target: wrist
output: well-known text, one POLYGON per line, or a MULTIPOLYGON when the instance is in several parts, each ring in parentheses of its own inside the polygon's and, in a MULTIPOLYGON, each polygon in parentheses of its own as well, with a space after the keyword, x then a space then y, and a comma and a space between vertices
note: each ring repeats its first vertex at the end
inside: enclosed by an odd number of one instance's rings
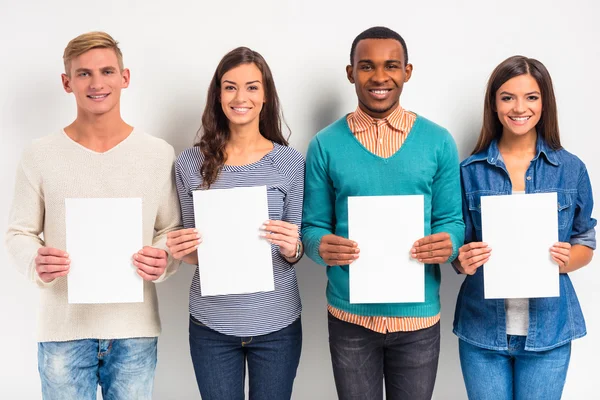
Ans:
POLYGON ((282 254, 287 260, 291 262, 295 262, 299 260, 302 256, 304 252, 303 245, 302 243, 299 239, 296 244, 295 250, 293 254, 287 255, 282 253, 282 254))

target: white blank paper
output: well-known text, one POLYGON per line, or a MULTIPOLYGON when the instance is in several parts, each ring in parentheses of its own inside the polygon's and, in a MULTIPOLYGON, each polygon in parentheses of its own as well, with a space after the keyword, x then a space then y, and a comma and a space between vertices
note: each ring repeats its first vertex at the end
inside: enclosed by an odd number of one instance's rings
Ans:
POLYGON ((349 238, 357 243, 360 250, 359 258, 349 266, 350 303, 379 303, 424 302, 424 265, 410 257, 410 251, 415 241, 424 236, 424 202, 422 194, 408 196, 380 196, 348 197, 348 208, 349 238))
POLYGON ((260 237, 260 228, 269 217, 266 186, 225 189, 200 190, 193 192, 194 208, 196 229, 201 233, 203 240, 198 249, 199 276, 202 296, 220 295, 274 291, 273 266, 270 243, 264 238, 260 237))
POLYGON ((66 226, 66 248, 71 260, 71 267, 68 275, 68 303, 120 303, 143 302, 143 280, 137 273, 131 257, 143 247, 142 224, 142 198, 69 198, 65 200, 66 226))
POLYGON ((552 261, 549 249, 558 239, 557 193, 541 193, 539 194, 521 194, 501 196, 485 196, 481 198, 482 228, 483 239, 492 249, 490 260, 483 266, 485 299, 512 298, 534 298, 559 296, 559 266, 552 261))

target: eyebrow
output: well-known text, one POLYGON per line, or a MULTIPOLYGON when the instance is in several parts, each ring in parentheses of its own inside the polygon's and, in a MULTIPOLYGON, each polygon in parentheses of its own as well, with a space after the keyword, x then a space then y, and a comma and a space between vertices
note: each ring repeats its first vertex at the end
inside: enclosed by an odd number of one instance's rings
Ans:
MULTIPOLYGON (((260 80, 256 80, 252 81, 246 82, 246 86, 247 85, 255 83, 261 83, 260 80)), ((223 83, 228 83, 232 84, 237 85, 237 83, 232 81, 226 80, 224 80, 223 83)))
MULTIPOLYGON (((92 70, 87 68, 79 68, 75 70, 76 73, 83 72, 92 72, 92 70)), ((116 70, 116 68, 111 66, 106 66, 108 67, 104 67, 100 68, 101 71, 114 70, 112 71, 116 70)))
MULTIPOLYGON (((541 93, 537 91, 531 91, 533 92, 529 92, 524 95, 527 95, 536 94, 541 95, 541 93)), ((514 94, 506 91, 504 91, 500 93, 501 95, 504 94, 514 96, 514 94)))
MULTIPOLYGON (((385 63, 402 63, 402 60, 390 59, 389 60, 385 60, 385 63)), ((373 63, 375 62, 369 59, 362 59, 357 62, 358 63, 373 63)))

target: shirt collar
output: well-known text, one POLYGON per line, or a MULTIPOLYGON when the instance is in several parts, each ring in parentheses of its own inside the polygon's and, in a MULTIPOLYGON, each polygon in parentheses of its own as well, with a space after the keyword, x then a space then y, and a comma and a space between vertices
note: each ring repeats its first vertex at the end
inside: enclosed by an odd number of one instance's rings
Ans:
MULTIPOLYGON (((378 121, 383 121, 389 125, 394 129, 403 133, 408 133, 404 131, 403 124, 406 112, 400 105, 390 114, 382 119, 376 119, 366 113, 358 106, 355 112, 354 111, 353 117, 356 121, 356 132, 362 132, 367 130, 371 126, 378 123, 378 121)), ((380 124, 383 122, 379 122, 380 124)))
MULTIPOLYGON (((467 162, 463 165, 467 165, 476 162, 486 160, 490 164, 497 165, 497 162, 502 159, 501 155, 498 148, 498 142, 495 138, 490 144, 486 152, 485 149, 471 156, 467 162)), ((557 166, 560 164, 555 150, 549 147, 543 138, 539 134, 536 141, 536 154, 532 161, 536 161, 542 153, 545 159, 552 165, 557 166)))

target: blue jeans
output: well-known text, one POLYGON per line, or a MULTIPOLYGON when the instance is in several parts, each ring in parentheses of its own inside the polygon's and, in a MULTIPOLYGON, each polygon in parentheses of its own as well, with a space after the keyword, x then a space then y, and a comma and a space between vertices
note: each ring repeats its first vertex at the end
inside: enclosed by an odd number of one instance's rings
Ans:
POLYGON ((340 320, 328 313, 329 342, 336 388, 339 399, 374 400, 383 400, 383 382, 385 377, 386 400, 431 400, 437 371, 440 346, 440 322, 431 327, 411 332, 397 332, 382 334, 357 325, 340 320))
POLYGON ((463 340, 459 340, 459 351, 462 371, 469 399, 479 400, 560 400, 565 382, 571 351, 571 342, 556 348, 545 351, 524 351, 526 336, 514 336, 508 335, 508 351, 489 350, 469 344, 463 340))
POLYGON ((157 337, 139 338, 106 340, 88 339, 63 342, 38 342, 38 365, 42 386, 42 395, 44 400, 91 400, 96 398, 98 384, 102 387, 103 400, 150 400, 152 396, 153 382, 157 357, 157 337))
POLYGON ((244 400, 245 365, 247 360, 249 379, 249 399, 254 400, 281 400, 290 399, 300 357, 302 342, 302 331, 300 318, 287 327, 269 334, 251 337, 239 337, 222 334, 209 328, 190 315, 189 334, 190 350, 198 386, 203 400, 244 400))

